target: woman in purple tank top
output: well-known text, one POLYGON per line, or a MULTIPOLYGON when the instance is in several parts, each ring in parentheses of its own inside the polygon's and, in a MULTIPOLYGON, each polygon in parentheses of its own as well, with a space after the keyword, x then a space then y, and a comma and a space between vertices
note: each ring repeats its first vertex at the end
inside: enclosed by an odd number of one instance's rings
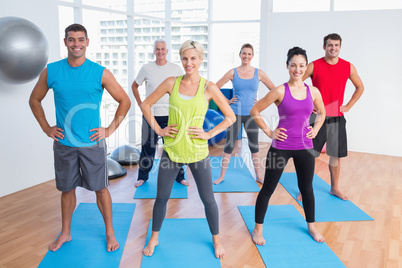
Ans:
POLYGON ((289 159, 293 158, 297 176, 299 189, 302 195, 302 200, 306 218, 309 233, 316 242, 323 242, 324 238, 318 231, 315 226, 315 202, 312 184, 314 172, 315 160, 312 150, 313 146, 312 141, 323 124, 325 117, 325 110, 319 90, 311 85, 310 87, 303 83, 303 75, 307 68, 307 56, 305 50, 298 47, 294 47, 288 51, 287 60, 287 67, 290 77, 288 82, 279 86, 266 94, 266 96, 255 104, 250 113, 256 123, 272 140, 272 144, 268 152, 266 160, 266 171, 263 186, 256 200, 255 213, 255 226, 252 233, 253 241, 258 245, 265 245, 265 240, 262 234, 263 224, 269 201, 277 185, 285 167, 289 159), (279 122, 278 126, 275 130, 271 130, 264 122, 260 113, 274 102, 278 106, 279 122), (318 112, 314 127, 309 126, 309 118, 314 106, 318 112))

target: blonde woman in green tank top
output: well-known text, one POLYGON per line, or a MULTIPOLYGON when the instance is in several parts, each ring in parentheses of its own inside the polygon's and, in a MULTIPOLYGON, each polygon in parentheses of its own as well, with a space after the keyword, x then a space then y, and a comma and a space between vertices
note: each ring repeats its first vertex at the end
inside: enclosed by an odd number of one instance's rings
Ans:
POLYGON ((219 215, 212 189, 212 181, 208 147, 207 141, 233 124, 236 118, 225 97, 214 83, 206 81, 200 75, 198 69, 203 60, 204 56, 202 45, 195 41, 188 40, 182 44, 179 52, 185 72, 185 76, 167 78, 141 105, 141 109, 146 120, 158 135, 164 137, 164 151, 161 158, 158 175, 157 197, 154 204, 153 215, 152 235, 143 251, 144 256, 152 256, 155 248, 158 244, 158 237, 166 211, 166 204, 169 198, 175 177, 181 166, 188 165, 196 182, 198 191, 205 208, 206 216, 212 236, 215 257, 220 259, 225 257, 225 251, 220 241, 219 232, 219 215), (159 126, 151 112, 151 106, 167 93, 170 95, 169 102, 169 122, 167 127, 163 129, 159 126), (213 99, 225 116, 224 120, 209 132, 205 132, 202 127, 208 107, 208 102, 213 99))

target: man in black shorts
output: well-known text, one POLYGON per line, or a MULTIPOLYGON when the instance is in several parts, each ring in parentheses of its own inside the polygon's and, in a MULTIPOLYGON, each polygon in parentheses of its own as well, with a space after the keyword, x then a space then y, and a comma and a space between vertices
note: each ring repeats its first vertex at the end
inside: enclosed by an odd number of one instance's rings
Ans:
POLYGON ((75 190, 78 185, 96 193, 97 204, 105 222, 106 232, 107 251, 113 251, 119 248, 119 244, 115 237, 112 220, 112 201, 107 186, 109 186, 106 156, 106 144, 104 139, 110 136, 118 127, 127 113, 130 106, 129 97, 118 83, 111 72, 99 65, 87 59, 85 54, 89 41, 86 30, 82 25, 74 24, 66 27, 64 40, 68 53, 68 58, 51 63, 43 70, 33 90, 29 101, 32 112, 43 130, 50 138, 54 139, 54 161, 57 189, 61 191, 61 201, 62 227, 60 235, 49 246, 49 250, 56 251, 66 242, 71 241, 71 219, 76 206, 76 195, 75 190), (100 107, 104 87, 118 103, 115 116, 110 125, 106 128, 101 127, 100 116, 100 107), (50 88, 53 88, 57 122, 55 126, 50 126, 47 120, 41 103, 47 94, 50 88))
MULTIPOLYGON (((329 165, 329 169, 331 177, 331 189, 330 194, 338 197, 343 200, 347 200, 347 197, 339 190, 340 158, 347 157, 347 148, 346 121, 344 117, 344 113, 348 112, 358 100, 361 96, 364 90, 364 86, 353 64, 344 60, 339 57, 342 39, 338 34, 334 33, 324 37, 324 41, 323 48, 325 52, 325 56, 308 64, 307 70, 303 76, 303 81, 311 76, 312 84, 320 90, 326 110, 326 120, 319 132, 313 141, 316 152, 318 157, 325 143, 326 143, 326 153, 330 156, 329 165), (344 93, 348 79, 352 82, 355 88, 354 93, 349 101, 344 106, 344 93)), ((298 200, 302 199, 299 193, 298 200)))

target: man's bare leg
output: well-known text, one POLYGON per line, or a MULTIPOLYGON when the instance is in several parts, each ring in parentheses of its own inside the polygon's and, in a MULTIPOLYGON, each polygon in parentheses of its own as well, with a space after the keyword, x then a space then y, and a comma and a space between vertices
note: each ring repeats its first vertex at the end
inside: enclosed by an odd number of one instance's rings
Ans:
POLYGON ((263 184, 264 181, 264 177, 262 165, 262 160, 258 155, 258 153, 252 153, 252 157, 253 163, 255 169, 256 177, 256 181, 262 184, 263 184))
POLYGON ((343 194, 340 192, 339 187, 340 166, 340 159, 337 157, 330 156, 329 163, 329 168, 331 179, 331 189, 330 194, 338 197, 339 198, 343 200, 347 200, 347 197, 343 194))
POLYGON ((148 256, 152 256, 154 252, 156 246, 158 246, 158 240, 159 232, 152 231, 151 237, 147 244, 143 250, 143 255, 148 256))
POLYGON ((231 154, 225 153, 223 153, 222 158, 221 168, 221 172, 219 178, 214 181, 213 180, 213 184, 218 184, 222 182, 224 180, 225 174, 227 170, 228 166, 230 162, 231 154))
MULTIPOLYGON (((340 158, 336 157, 330 156, 329 161, 329 169, 331 180, 331 187, 330 194, 335 196, 343 200, 348 200, 348 199, 345 195, 340 192, 339 187, 340 167, 340 158)), ((297 200, 301 202, 302 201, 302 197, 300 191, 297 197, 297 200)))
POLYGON ((61 192, 61 204, 62 224, 62 228, 61 233, 49 246, 49 250, 53 251, 57 251, 64 243, 71 241, 72 237, 71 236, 71 224, 72 216, 76 206, 76 200, 75 187, 74 189, 66 192, 61 192))
POLYGON ((189 186, 189 182, 186 180, 184 179, 179 182, 179 183, 186 186, 189 186))
POLYGON ((116 239, 114 234, 112 214, 112 200, 109 192, 107 188, 103 188, 102 190, 96 191, 97 203, 99 209, 103 217, 105 224, 106 229, 106 233, 107 251, 114 251, 118 249, 119 248, 119 244, 116 239))
POLYGON ((134 187, 138 187, 142 185, 142 184, 146 182, 143 180, 138 180, 134 185, 134 187))

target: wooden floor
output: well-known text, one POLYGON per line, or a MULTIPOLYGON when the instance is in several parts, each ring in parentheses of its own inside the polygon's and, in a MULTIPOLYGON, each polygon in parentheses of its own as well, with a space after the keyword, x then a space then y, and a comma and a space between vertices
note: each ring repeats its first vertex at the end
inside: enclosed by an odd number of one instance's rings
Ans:
MULTIPOLYGON (((402 158, 361 153, 350 152, 348 157, 342 162, 341 175, 341 188, 350 200, 375 219, 375 221, 316 223, 329 246, 348 268, 374 267, 402 267, 402 158)), ((50 181, 10 195, 0 198, 0 267, 37 267, 47 252, 47 246, 60 232, 60 194, 55 188, 54 179, 50 181)), ((254 205, 257 193, 215 193, 220 213, 220 231, 223 244, 227 252, 227 257, 221 261, 222 267, 265 267, 237 208, 240 205, 254 205)), ((154 200, 133 200, 135 189, 133 185, 137 177, 137 166, 127 167, 127 175, 121 178, 112 180, 109 188, 114 202, 137 203, 120 266, 121 267, 140 267, 142 256, 141 251, 144 246, 148 224, 151 217, 154 200)), ((189 171, 189 199, 171 199, 168 204, 167 218, 199 218, 204 217, 203 207, 198 195, 194 181, 189 171)), ((293 204, 303 216, 303 211, 282 186, 279 184, 269 204, 293 204)), ((329 183, 329 173, 327 167, 328 158, 324 155, 316 160, 316 174, 329 183)), ((78 202, 95 202, 94 193, 78 188, 78 202)), ((235 155, 244 155, 248 152, 244 142, 236 145, 235 155)), ((260 156, 265 157, 270 144, 261 144, 260 156)), ((222 148, 211 148, 210 155, 221 156, 222 148)), ((293 171, 293 165, 290 161, 285 171, 293 171)), ((188 249, 177 249, 177 254, 184 254, 188 249)))

